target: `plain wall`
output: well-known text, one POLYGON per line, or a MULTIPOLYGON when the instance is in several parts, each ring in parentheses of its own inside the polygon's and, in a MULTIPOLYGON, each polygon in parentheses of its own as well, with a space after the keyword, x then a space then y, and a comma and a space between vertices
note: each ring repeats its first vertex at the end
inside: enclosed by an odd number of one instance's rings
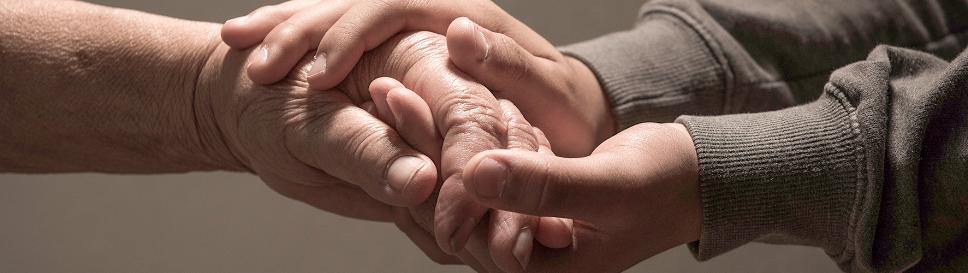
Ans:
MULTIPOLYGON (((148 176, 81 174, 57 175, 0 175, 0 272, 465 272, 463 267, 435 265, 390 224, 368 222, 338 217, 285 198, 271 191, 254 175, 215 172, 148 176)), ((592 1, 556 0, 506 1, 496 1, 556 44, 575 42, 630 27, 641 0, 592 1)), ((708 262, 697 263, 684 247, 675 248, 637 265, 631 272, 838 272, 836 266, 817 248, 750 244, 708 262)), ((258 1, 210 1, 170 0, 164 1, 98 0, 101 4, 135 9, 181 18, 219 22, 245 13, 265 3, 258 1)))

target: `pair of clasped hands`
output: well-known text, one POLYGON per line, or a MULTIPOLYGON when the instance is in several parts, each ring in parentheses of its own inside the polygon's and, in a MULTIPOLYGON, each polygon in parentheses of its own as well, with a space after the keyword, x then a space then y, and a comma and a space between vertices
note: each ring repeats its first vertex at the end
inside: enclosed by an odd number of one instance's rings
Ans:
POLYGON ((617 133, 608 105, 593 73, 580 61, 562 55, 548 41, 489 1, 297 0, 257 9, 248 15, 227 21, 222 28, 222 40, 234 50, 227 51, 226 63, 233 54, 251 81, 266 88, 229 95, 238 109, 212 109, 216 112, 239 112, 238 119, 220 124, 222 134, 234 134, 233 153, 277 192, 336 214, 369 220, 392 221, 433 260, 440 263, 463 263, 483 272, 560 272, 619 271, 672 247, 699 239, 700 214, 696 158, 691 138, 683 126, 676 124, 640 124, 617 133), (297 143, 308 139, 319 139, 317 143, 297 143))

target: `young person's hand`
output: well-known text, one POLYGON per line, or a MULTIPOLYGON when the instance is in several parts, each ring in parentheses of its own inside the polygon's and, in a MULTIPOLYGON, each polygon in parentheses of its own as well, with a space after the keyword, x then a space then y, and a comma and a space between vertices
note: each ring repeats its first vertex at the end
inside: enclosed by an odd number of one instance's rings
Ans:
POLYGON ((689 132, 681 124, 640 124, 623 131, 601 144, 590 156, 582 158, 563 158, 544 153, 527 151, 495 150, 481 153, 470 160, 464 170, 465 186, 475 199, 489 207, 533 215, 573 218, 574 242, 569 248, 559 249, 536 248, 526 270, 532 272, 618 272, 632 266, 645 259, 675 246, 698 240, 701 227, 701 211, 697 156, 689 132))
POLYGON ((489 0, 448 1, 443 0, 295 0, 257 9, 248 15, 230 20, 223 25, 222 36, 226 43, 236 49, 249 48, 261 42, 262 46, 249 59, 248 73, 255 82, 266 84, 281 80, 308 51, 316 50, 315 61, 309 76, 310 87, 322 90, 334 87, 346 77, 364 53, 378 46, 400 32, 429 31, 443 35, 451 22, 458 17, 464 16, 472 18, 491 28, 507 32, 513 37, 536 50, 553 51, 550 47, 540 44, 546 42, 489 0))
POLYGON ((401 31, 423 30, 447 35, 453 63, 501 97, 506 98, 517 104, 527 118, 546 132, 560 156, 586 156, 596 145, 614 133, 614 122, 594 74, 579 61, 563 55, 541 36, 491 2, 482 0, 458 1, 379 0, 375 1, 353 0, 297 0, 258 9, 248 15, 227 21, 222 30, 223 41, 239 50, 261 44, 249 58, 247 73, 257 83, 268 84, 282 79, 308 51, 315 49, 317 53, 308 80, 311 88, 325 90, 335 86, 345 78, 365 52, 373 49, 401 31))

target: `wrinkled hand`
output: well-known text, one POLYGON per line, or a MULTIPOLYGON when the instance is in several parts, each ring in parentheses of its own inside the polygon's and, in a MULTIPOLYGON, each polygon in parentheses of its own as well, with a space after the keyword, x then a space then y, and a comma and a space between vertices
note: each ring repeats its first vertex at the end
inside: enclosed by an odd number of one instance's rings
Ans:
POLYGON ((686 128, 679 124, 641 124, 623 131, 601 144, 590 156, 582 158, 562 158, 538 152, 497 150, 482 153, 474 157, 465 168, 465 185, 474 198, 489 207, 534 215, 566 217, 574 220, 574 241, 571 247, 564 249, 536 249, 527 268, 528 272, 619 272, 669 248, 699 239, 701 212, 698 181, 698 165, 692 140, 686 128))
MULTIPOLYGON (((485 262, 483 266, 477 265, 478 270, 513 272, 520 272, 527 266, 533 247, 532 240, 536 240, 545 246, 556 248, 567 247, 571 242, 571 221, 565 219, 550 217, 541 217, 536 224, 532 218, 517 214, 499 210, 491 210, 488 219, 491 225, 478 225, 473 235, 479 239, 471 241, 471 249, 481 249, 485 247, 479 244, 485 241, 495 268, 485 262)), ((421 97, 393 78, 380 78, 372 82, 370 89, 376 114, 399 131, 401 136, 419 150, 424 151, 437 149, 441 144, 429 107, 421 97)), ((551 154, 551 148, 543 133, 537 128, 530 125, 512 103, 506 100, 500 100, 499 104, 501 112, 508 129, 505 137, 508 150, 535 151, 551 154)), ((398 214, 397 224, 403 230, 429 254, 433 256, 436 246, 431 238, 412 221, 409 214, 398 214)), ((464 261, 474 262, 488 257, 477 256, 464 261)))
MULTIPOLYGON (((423 32, 400 36, 367 53, 346 79, 333 90, 309 92, 305 81, 309 67, 307 60, 285 80, 270 86, 256 86, 244 76, 243 65, 248 52, 229 51, 221 47, 205 67, 196 100, 200 125, 205 133, 221 135, 225 142, 210 145, 225 145, 239 163, 262 177, 270 187, 286 195, 339 214, 370 219, 387 220, 389 207, 382 203, 398 206, 412 206, 425 200, 436 186, 438 165, 443 183, 440 187, 437 202, 426 202, 415 210, 415 221, 427 230, 432 230, 438 244, 453 253, 458 252, 474 231, 488 210, 466 197, 461 180, 462 167, 474 155, 485 150, 506 148, 508 128, 498 102, 486 88, 469 80, 449 64, 444 36, 423 32), (436 164, 401 140, 394 130, 360 107, 371 104, 367 85, 378 76, 388 76, 399 79, 427 101, 440 137, 442 150, 426 152, 440 161, 436 164), (330 189, 339 189, 335 195, 330 189)), ((487 238, 475 237, 470 251, 485 269, 497 268, 490 261, 487 238)), ((537 223, 537 218, 510 213, 515 216, 501 222, 532 231, 537 223)), ((510 242, 513 237, 500 239, 510 242)))
POLYGON ((393 218, 391 206, 412 206, 423 202, 433 191, 437 178, 437 172, 431 160, 413 149, 397 135, 395 131, 356 105, 363 101, 356 94, 337 91, 308 91, 303 70, 294 71, 289 80, 268 86, 257 85, 245 78, 243 70, 244 61, 249 52, 234 51, 223 45, 217 48, 204 67, 198 81, 195 98, 195 112, 200 134, 207 135, 206 139, 221 139, 219 143, 205 143, 226 151, 222 158, 234 158, 240 166, 260 176, 269 187, 284 195, 336 214, 365 219, 389 221, 393 218))
POLYGON ((450 56, 456 66, 470 75, 494 92, 496 96, 510 100, 520 108, 525 117, 546 133, 556 153, 568 157, 584 156, 591 152, 594 147, 615 133, 615 124, 608 104, 596 77, 589 68, 576 59, 564 56, 537 34, 527 28, 531 41, 518 38, 509 33, 521 34, 513 30, 494 32, 466 18, 459 18, 452 23, 447 33, 450 56))
MULTIPOLYGON (((443 181, 436 202, 427 202, 413 211, 417 223, 433 232, 433 236, 439 247, 449 253, 457 254, 469 240, 469 251, 484 268, 494 268, 490 263, 495 260, 500 268, 515 268, 526 262, 532 246, 531 232, 537 229, 539 218, 507 212, 493 212, 490 219, 485 218, 487 210, 467 197, 461 178, 461 171, 469 158, 482 151, 494 149, 520 149, 533 151, 537 149, 537 142, 527 122, 509 120, 506 111, 487 89, 471 80, 453 67, 449 61, 443 36, 427 32, 420 32, 409 35, 402 35, 366 55, 353 71, 370 71, 374 61, 393 60, 405 60, 399 56, 417 56, 411 64, 397 63, 390 67, 406 67, 403 73, 382 73, 388 77, 400 79, 400 83, 383 85, 384 90, 390 87, 407 86, 428 105, 431 119, 437 133, 409 139, 430 139, 420 148, 433 158, 440 154, 441 177, 443 181), (507 231, 499 234, 488 234, 488 225, 477 225, 482 222, 487 223, 499 216, 498 221, 491 221, 490 226, 500 225, 507 231), (432 141, 442 137, 442 141, 432 141)), ((568 234, 559 232, 546 237, 539 233, 538 238, 550 238, 544 241, 548 246, 561 246, 570 242, 568 234), (567 237, 555 241, 555 234, 567 237)), ((376 110, 388 118, 391 106, 385 105, 379 91, 374 100, 376 110)), ((351 72, 346 82, 356 86, 371 82, 371 77, 362 78, 351 72)), ((404 126, 399 128, 426 128, 424 132, 434 131, 432 126, 404 126)), ((382 88, 378 81, 370 87, 372 92, 382 88)), ((404 116, 398 114, 393 120, 402 120, 404 116)), ((551 222, 552 226, 561 226, 560 222, 551 222)))
POLYGON ((257 82, 267 84, 281 80, 309 50, 316 50, 315 60, 308 79, 311 88, 324 90, 334 87, 347 76, 364 53, 382 44, 402 31, 429 31, 447 35, 451 59, 457 67, 501 97, 509 99, 520 107, 526 117, 547 133, 558 153, 565 156, 585 156, 599 143, 616 132, 607 103, 594 74, 578 60, 564 56, 544 38, 488 0, 451 1, 447 0, 294 0, 257 9, 248 15, 227 21, 222 30, 222 39, 233 48, 242 49, 261 44, 249 58, 248 75, 257 82))

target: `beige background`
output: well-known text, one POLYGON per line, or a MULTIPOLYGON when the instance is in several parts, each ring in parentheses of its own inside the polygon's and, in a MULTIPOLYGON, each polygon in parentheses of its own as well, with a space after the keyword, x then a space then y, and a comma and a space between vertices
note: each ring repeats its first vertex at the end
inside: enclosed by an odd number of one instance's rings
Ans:
MULTIPOLYGON (((435 265, 390 224, 372 223, 337 217, 284 198, 270 191, 255 176, 229 173, 193 173, 181 175, 131 176, 85 174, 59 175, 0 175, 0 272, 466 272, 462 267, 435 265)), ((505 1, 497 2, 557 44, 578 41, 630 26, 641 0, 614 0, 601 5, 599 1, 555 0, 505 1)), ((751 244, 708 262, 697 263, 684 247, 676 248, 641 263, 630 271, 636 272, 834 272, 838 271, 819 249, 812 248, 751 244)), ((251 0, 229 2, 184 0, 150 1, 118 0, 96 0, 105 5, 130 8, 182 18, 219 22, 247 12, 265 3, 251 0)))

